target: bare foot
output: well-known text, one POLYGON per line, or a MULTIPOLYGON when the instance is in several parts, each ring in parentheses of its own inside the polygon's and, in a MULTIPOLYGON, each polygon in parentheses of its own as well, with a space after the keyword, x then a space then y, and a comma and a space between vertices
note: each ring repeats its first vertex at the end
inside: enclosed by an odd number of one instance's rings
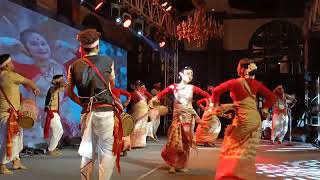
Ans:
POLYGON ((182 168, 180 169, 175 169, 179 172, 188 172, 190 170, 186 168, 182 168))
POLYGON ((171 174, 174 174, 176 171, 174 167, 170 167, 169 171, 167 171, 171 174))
POLYGON ((51 156, 56 157, 61 155, 63 154, 59 151, 55 150, 51 151, 48 151, 48 155, 51 156))
POLYGON ((9 170, 6 166, 7 165, 1 165, 0 168, 0 174, 8 175, 12 175, 13 173, 13 172, 9 170))
POLYGON ((13 168, 12 166, 13 170, 18 170, 19 169, 24 170, 29 169, 27 167, 22 164, 20 160, 14 160, 13 163, 13 168))

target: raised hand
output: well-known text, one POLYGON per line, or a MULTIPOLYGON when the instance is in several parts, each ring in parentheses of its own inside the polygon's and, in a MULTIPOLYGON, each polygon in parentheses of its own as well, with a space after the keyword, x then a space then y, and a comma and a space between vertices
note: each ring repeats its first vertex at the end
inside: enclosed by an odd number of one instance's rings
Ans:
POLYGON ((33 88, 33 92, 35 96, 39 96, 40 92, 39 88, 35 88, 34 90, 33 88))

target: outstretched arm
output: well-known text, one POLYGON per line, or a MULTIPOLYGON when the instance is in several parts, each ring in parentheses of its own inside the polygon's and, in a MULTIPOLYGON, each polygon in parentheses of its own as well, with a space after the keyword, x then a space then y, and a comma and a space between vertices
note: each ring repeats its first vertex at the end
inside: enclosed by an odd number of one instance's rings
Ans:
POLYGON ((275 102, 276 100, 276 96, 266 87, 261 83, 259 82, 257 82, 257 92, 261 94, 261 95, 265 97, 265 101, 263 107, 264 109, 268 109, 272 107, 272 106, 275 102))
POLYGON ((147 96, 148 101, 153 97, 145 88, 144 95, 147 96))
POLYGON ((214 88, 212 96, 213 103, 218 105, 220 102, 220 98, 221 94, 229 90, 230 90, 230 89, 234 82, 236 82, 236 80, 229 80, 227 81, 223 83, 222 83, 214 88))
POLYGON ((177 87, 175 86, 177 85, 173 84, 167 87, 156 95, 155 98, 158 100, 162 98, 166 95, 173 92, 173 88, 174 89, 177 87))
POLYGON ((208 98, 210 97, 210 94, 200 88, 196 86, 193 86, 193 91, 194 93, 202 96, 208 98))
POLYGON ((31 88, 33 92, 36 96, 40 94, 40 91, 36 85, 32 80, 25 78, 24 79, 21 75, 17 74, 16 75, 16 79, 15 79, 17 84, 21 84, 27 87, 27 88, 31 88))
POLYGON ((128 106, 129 102, 130 104, 131 97, 131 93, 128 92, 128 91, 120 89, 120 95, 122 95, 127 97, 127 101, 124 103, 124 107, 128 106))

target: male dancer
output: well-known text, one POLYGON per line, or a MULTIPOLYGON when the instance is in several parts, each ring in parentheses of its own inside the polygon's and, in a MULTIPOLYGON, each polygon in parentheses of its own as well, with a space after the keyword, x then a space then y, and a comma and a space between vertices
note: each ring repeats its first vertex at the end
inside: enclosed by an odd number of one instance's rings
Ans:
POLYGON ((45 139, 49 139, 49 131, 51 131, 51 136, 49 141, 48 154, 48 155, 53 156, 58 156, 63 154, 55 148, 57 147, 57 146, 63 134, 63 128, 61 123, 61 119, 59 113, 59 98, 60 100, 59 92, 64 91, 66 83, 65 83, 63 75, 54 75, 52 81, 50 82, 54 85, 50 87, 47 93, 45 101, 45 110, 47 114, 47 115, 44 128, 44 137, 45 139))
POLYGON ((40 91, 36 86, 34 82, 14 72, 14 66, 12 63, 11 58, 9 54, 0 55, 0 174, 14 174, 5 165, 13 161, 13 170, 22 169, 27 169, 21 162, 19 156, 20 151, 23 149, 23 135, 22 128, 19 127, 17 120, 18 111, 20 108, 20 95, 19 86, 23 85, 31 89, 35 95, 39 95, 40 91))
POLYGON ((271 139, 273 144, 274 144, 276 139, 277 139, 278 144, 281 144, 287 132, 288 128, 289 121, 288 112, 288 107, 287 103, 291 102, 296 99, 295 98, 294 96, 291 96, 285 93, 283 88, 282 85, 278 85, 273 91, 273 92, 276 96, 276 102, 273 106, 272 123, 272 130, 271 139))
POLYGON ((81 129, 83 133, 81 143, 79 149, 79 153, 82 157, 80 171, 82 180, 92 179, 93 167, 95 159, 98 158, 99 162, 99 180, 103 180, 110 179, 113 171, 115 156, 117 154, 117 166, 119 170, 119 156, 122 150, 122 131, 121 122, 114 116, 120 111, 116 111, 119 106, 115 109, 115 102, 111 90, 110 83, 115 80, 114 65, 112 59, 106 56, 102 56, 98 55, 99 49, 99 39, 101 34, 94 29, 86 29, 78 34, 77 38, 79 41, 83 57, 75 61, 69 68, 68 79, 69 84, 68 89, 68 94, 71 99, 83 107, 81 123, 81 129), (76 95, 73 90, 75 86, 77 88, 79 96, 76 95))

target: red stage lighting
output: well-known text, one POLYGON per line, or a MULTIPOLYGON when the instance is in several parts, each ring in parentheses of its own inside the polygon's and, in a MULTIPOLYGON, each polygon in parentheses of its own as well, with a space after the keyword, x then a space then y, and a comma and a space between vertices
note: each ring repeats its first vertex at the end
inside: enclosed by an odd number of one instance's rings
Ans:
POLYGON ((97 11, 100 7, 101 9, 101 5, 102 6, 104 2, 102 1, 95 7, 95 11, 97 11))

